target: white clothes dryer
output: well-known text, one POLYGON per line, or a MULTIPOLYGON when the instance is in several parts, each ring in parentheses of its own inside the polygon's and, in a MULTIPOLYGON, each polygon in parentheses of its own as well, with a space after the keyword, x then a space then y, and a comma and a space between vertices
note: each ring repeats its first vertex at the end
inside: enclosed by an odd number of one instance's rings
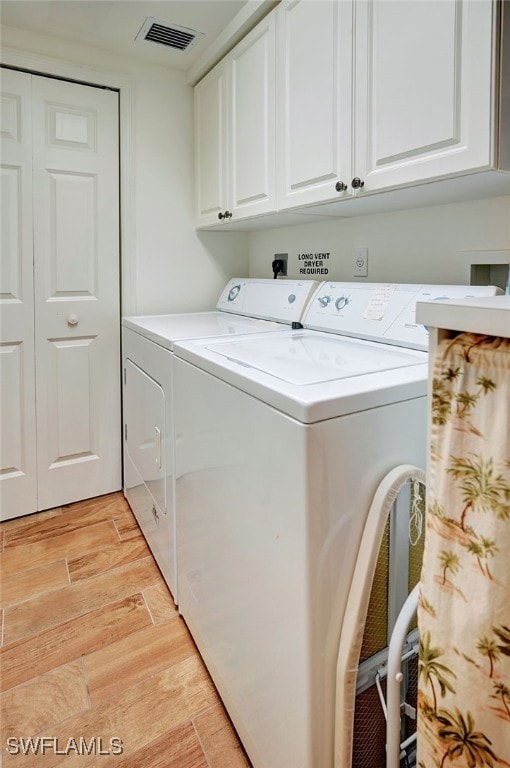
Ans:
POLYGON ((415 323, 415 301, 454 296, 476 295, 489 290, 466 287, 322 283, 307 309, 303 329, 273 335, 201 340, 175 345, 174 386, 176 401, 176 505, 178 534, 180 611, 186 621, 255 768, 333 768, 336 665, 344 611, 366 517, 377 485, 389 470, 403 463, 424 467, 426 448, 427 329, 415 323))
POLYGON ((215 336, 233 337, 237 334, 280 332, 301 319, 305 307, 318 283, 310 280, 267 280, 253 279, 231 279, 219 297, 216 311, 151 316, 125 317, 122 321, 123 366, 124 458, 124 492, 176 602, 178 598, 176 566, 173 472, 172 363, 174 343, 179 340, 215 336))

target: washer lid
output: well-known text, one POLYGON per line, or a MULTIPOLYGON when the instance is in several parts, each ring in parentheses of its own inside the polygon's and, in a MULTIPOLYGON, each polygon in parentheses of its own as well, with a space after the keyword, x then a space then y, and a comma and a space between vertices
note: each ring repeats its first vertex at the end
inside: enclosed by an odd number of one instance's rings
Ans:
POLYGON ((256 338, 208 344, 206 349, 234 363, 263 372, 291 384, 301 386, 348 378, 376 372, 381 372, 423 363, 423 356, 409 351, 398 350, 383 344, 368 344, 363 341, 350 338, 307 333, 296 333, 291 336, 280 334, 276 334, 263 338, 256 338))
MULTIPOLYGON (((204 339, 178 343, 175 347, 175 356, 275 408, 302 423, 309 424, 371 408, 425 396, 427 385, 427 354, 379 343, 306 330, 239 337, 235 339, 204 339)), ((192 372, 177 361, 177 365, 184 376, 192 372)))
POLYGON ((173 352, 174 342, 181 340, 255 333, 279 330, 288 330, 288 326, 275 322, 230 314, 218 311, 131 317, 124 317, 121 324, 173 352))

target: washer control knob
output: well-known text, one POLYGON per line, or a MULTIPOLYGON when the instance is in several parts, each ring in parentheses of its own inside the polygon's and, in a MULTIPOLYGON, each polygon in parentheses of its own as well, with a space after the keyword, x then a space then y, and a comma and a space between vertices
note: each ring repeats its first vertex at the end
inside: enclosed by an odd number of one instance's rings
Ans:
POLYGON ((227 297, 228 301, 231 302, 235 300, 241 289, 241 285, 239 284, 235 284, 230 290, 227 297))
POLYGON ((290 304, 294 303, 296 299, 296 295, 291 293, 288 297, 288 303, 290 304))
POLYGON ((317 298, 319 303, 322 307, 327 307, 330 302, 332 298, 331 296, 321 296, 317 298))
POLYGON ((349 298, 345 296, 341 296, 335 301, 335 305, 338 311, 346 307, 349 303, 349 298))

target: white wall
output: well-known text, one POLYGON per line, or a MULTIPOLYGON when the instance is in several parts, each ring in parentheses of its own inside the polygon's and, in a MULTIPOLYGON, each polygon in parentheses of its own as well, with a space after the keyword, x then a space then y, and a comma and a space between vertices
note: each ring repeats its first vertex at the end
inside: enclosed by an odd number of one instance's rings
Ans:
POLYGON ((434 207, 339 219, 251 233, 249 237, 249 276, 271 277, 271 263, 274 253, 289 253, 288 275, 292 277, 299 277, 298 253, 330 253, 330 259, 323 264, 329 267, 329 274, 318 279, 448 283, 468 283, 463 251, 510 250, 510 196, 500 197, 434 207), (368 278, 352 278, 352 249, 359 247, 369 247, 368 278))
POLYGON ((131 79, 133 98, 134 196, 136 279, 136 311, 141 314, 206 309, 214 305, 222 288, 230 277, 247 275, 248 266, 248 236, 244 233, 196 233, 193 221, 193 95, 183 73, 118 57, 101 50, 2 26, 2 45, 93 69, 125 76, 131 79), (186 289, 188 281, 193 285, 193 292, 186 289))

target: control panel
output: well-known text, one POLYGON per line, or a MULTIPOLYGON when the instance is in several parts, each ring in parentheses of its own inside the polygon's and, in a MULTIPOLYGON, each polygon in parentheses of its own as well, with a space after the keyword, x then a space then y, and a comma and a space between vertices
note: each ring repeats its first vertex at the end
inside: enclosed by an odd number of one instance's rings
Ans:
POLYGON ((428 332, 426 327, 416 322, 416 302, 421 301, 433 301, 448 298, 466 298, 495 295, 500 290, 492 286, 462 286, 440 285, 341 283, 325 282, 320 285, 312 298, 302 321, 305 328, 330 332, 384 342, 415 349, 428 350, 428 332))
POLYGON ((265 319, 289 324, 301 321, 303 313, 319 283, 312 280, 281 280, 249 278, 234 279, 227 284, 220 297, 217 304, 217 310, 251 317, 265 319))

